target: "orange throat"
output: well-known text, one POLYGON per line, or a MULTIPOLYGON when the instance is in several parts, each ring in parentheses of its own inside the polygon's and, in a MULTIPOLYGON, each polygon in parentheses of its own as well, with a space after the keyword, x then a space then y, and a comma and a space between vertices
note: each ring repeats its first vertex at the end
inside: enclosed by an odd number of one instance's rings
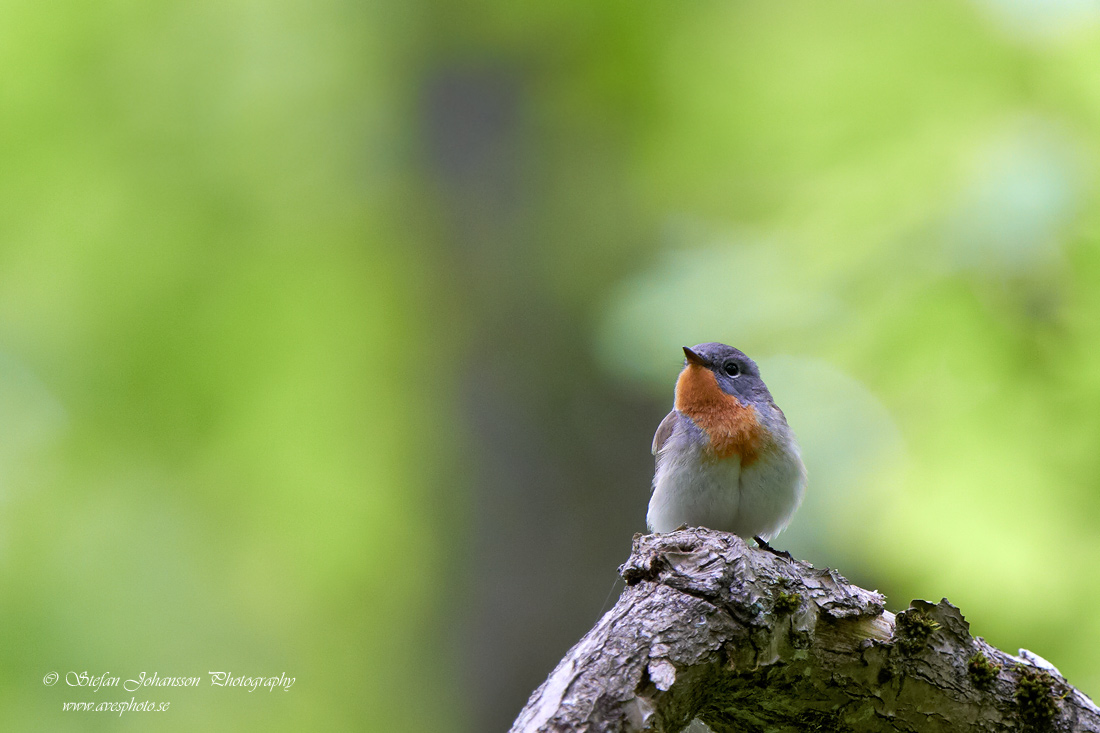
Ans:
POLYGON ((765 431, 753 406, 744 404, 734 396, 726 393, 719 387, 715 375, 709 370, 696 364, 689 364, 681 373, 677 382, 675 396, 675 407, 679 412, 688 417, 710 437, 707 452, 716 458, 725 459, 736 455, 740 456, 742 467, 747 467, 756 461, 763 447, 765 431))

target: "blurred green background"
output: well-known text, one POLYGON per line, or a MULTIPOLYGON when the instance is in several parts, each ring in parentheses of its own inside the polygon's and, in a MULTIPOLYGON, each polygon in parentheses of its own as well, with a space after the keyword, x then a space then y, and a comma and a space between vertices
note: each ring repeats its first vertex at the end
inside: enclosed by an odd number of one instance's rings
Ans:
POLYGON ((1100 205, 1094 172, 1100 148, 1100 10, 1076 0, 987 0, 912 3, 314 2, 0 3, 0 720, 3 730, 503 731, 555 663, 614 600, 633 532, 644 530, 652 432, 669 407, 683 344, 724 340, 753 355, 802 442, 811 480, 805 505, 776 544, 887 594, 891 609, 946 595, 991 644, 1042 654, 1085 692, 1100 696, 1100 528, 1100 205), (160 688, 145 698, 172 703, 168 713, 62 713, 65 700, 129 700, 129 693, 43 685, 46 673, 118 674, 295 676, 289 692, 160 688))

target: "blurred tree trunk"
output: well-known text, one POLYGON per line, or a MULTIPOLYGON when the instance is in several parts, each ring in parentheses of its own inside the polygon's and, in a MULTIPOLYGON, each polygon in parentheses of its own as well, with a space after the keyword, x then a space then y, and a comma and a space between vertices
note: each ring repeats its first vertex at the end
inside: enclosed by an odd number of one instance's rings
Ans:
MULTIPOLYGON (((449 542, 465 546, 457 580, 465 599, 455 637, 466 673, 458 680, 473 730, 504 730, 530 691, 604 607, 617 577, 611 569, 621 559, 622 541, 642 527, 653 466, 649 450, 653 429, 667 411, 671 392, 656 400, 617 384, 592 359, 592 312, 637 257, 639 247, 657 247, 658 239, 644 237, 657 226, 638 216, 629 196, 619 148, 598 140, 591 155, 581 140, 539 136, 529 124, 529 89, 538 83, 520 68, 492 59, 468 62, 445 58, 426 72, 423 84, 423 145, 437 211, 424 217, 439 226, 440 293, 434 305, 457 341, 431 347, 447 358, 446 372, 460 372, 461 447, 469 473, 460 477, 463 522, 451 522, 455 505, 442 523, 460 531, 449 542), (546 210, 567 189, 576 211, 546 210)), ((455 26, 449 19, 439 31, 449 38, 455 26)), ((673 353, 669 364, 674 372, 679 360, 673 353)))
POLYGON ((883 596, 851 585, 837 573, 752 548, 736 536, 703 529, 691 529, 665 535, 636 535, 632 555, 619 571, 628 584, 619 601, 569 653, 532 697, 513 725, 513 733, 540 731, 679 731, 697 718, 719 733, 749 731, 1100 731, 1100 709, 1066 682, 1053 666, 1026 650, 1013 657, 972 636, 960 611, 945 600, 936 605, 917 600, 897 616, 884 610, 883 596))

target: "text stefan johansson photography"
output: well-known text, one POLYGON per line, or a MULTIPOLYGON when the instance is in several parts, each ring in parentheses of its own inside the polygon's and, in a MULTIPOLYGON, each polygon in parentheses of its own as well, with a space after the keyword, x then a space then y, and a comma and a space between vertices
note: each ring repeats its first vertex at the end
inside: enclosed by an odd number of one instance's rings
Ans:
MULTIPOLYGON (((224 687, 238 687, 247 689, 251 692, 262 687, 272 691, 278 687, 287 692, 295 681, 296 677, 288 677, 281 673, 278 677, 270 677, 242 675, 236 676, 229 672, 212 672, 208 672, 211 686, 224 687)), ((133 692, 143 687, 199 687, 204 679, 200 676, 179 677, 169 676, 162 677, 156 673, 148 674, 143 671, 137 677, 121 682, 121 687, 128 692, 133 692)), ((65 681, 69 686, 89 688, 96 691, 103 688, 120 686, 120 678, 111 676, 108 672, 97 676, 90 676, 87 671, 80 673, 71 671, 66 674, 65 681)))

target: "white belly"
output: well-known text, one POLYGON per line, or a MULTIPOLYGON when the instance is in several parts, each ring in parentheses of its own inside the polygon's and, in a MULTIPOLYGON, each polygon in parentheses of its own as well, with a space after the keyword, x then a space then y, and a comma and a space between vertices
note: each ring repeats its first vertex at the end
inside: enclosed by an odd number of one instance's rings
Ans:
POLYGON ((678 440, 670 441, 659 454, 647 519, 650 530, 656 532, 670 532, 682 525, 701 526, 737 534, 745 538, 759 536, 766 540, 775 536, 786 526, 801 500, 805 484, 805 472, 796 446, 770 452, 742 471, 739 459, 714 460, 704 457, 701 445, 678 440))
POLYGON ((727 531, 738 514, 740 498, 739 484, 740 472, 740 460, 731 460, 716 462, 703 460, 700 448, 694 447, 676 451, 665 450, 659 453, 653 493, 649 504, 647 523, 652 532, 671 532, 682 525, 701 526, 727 531))

